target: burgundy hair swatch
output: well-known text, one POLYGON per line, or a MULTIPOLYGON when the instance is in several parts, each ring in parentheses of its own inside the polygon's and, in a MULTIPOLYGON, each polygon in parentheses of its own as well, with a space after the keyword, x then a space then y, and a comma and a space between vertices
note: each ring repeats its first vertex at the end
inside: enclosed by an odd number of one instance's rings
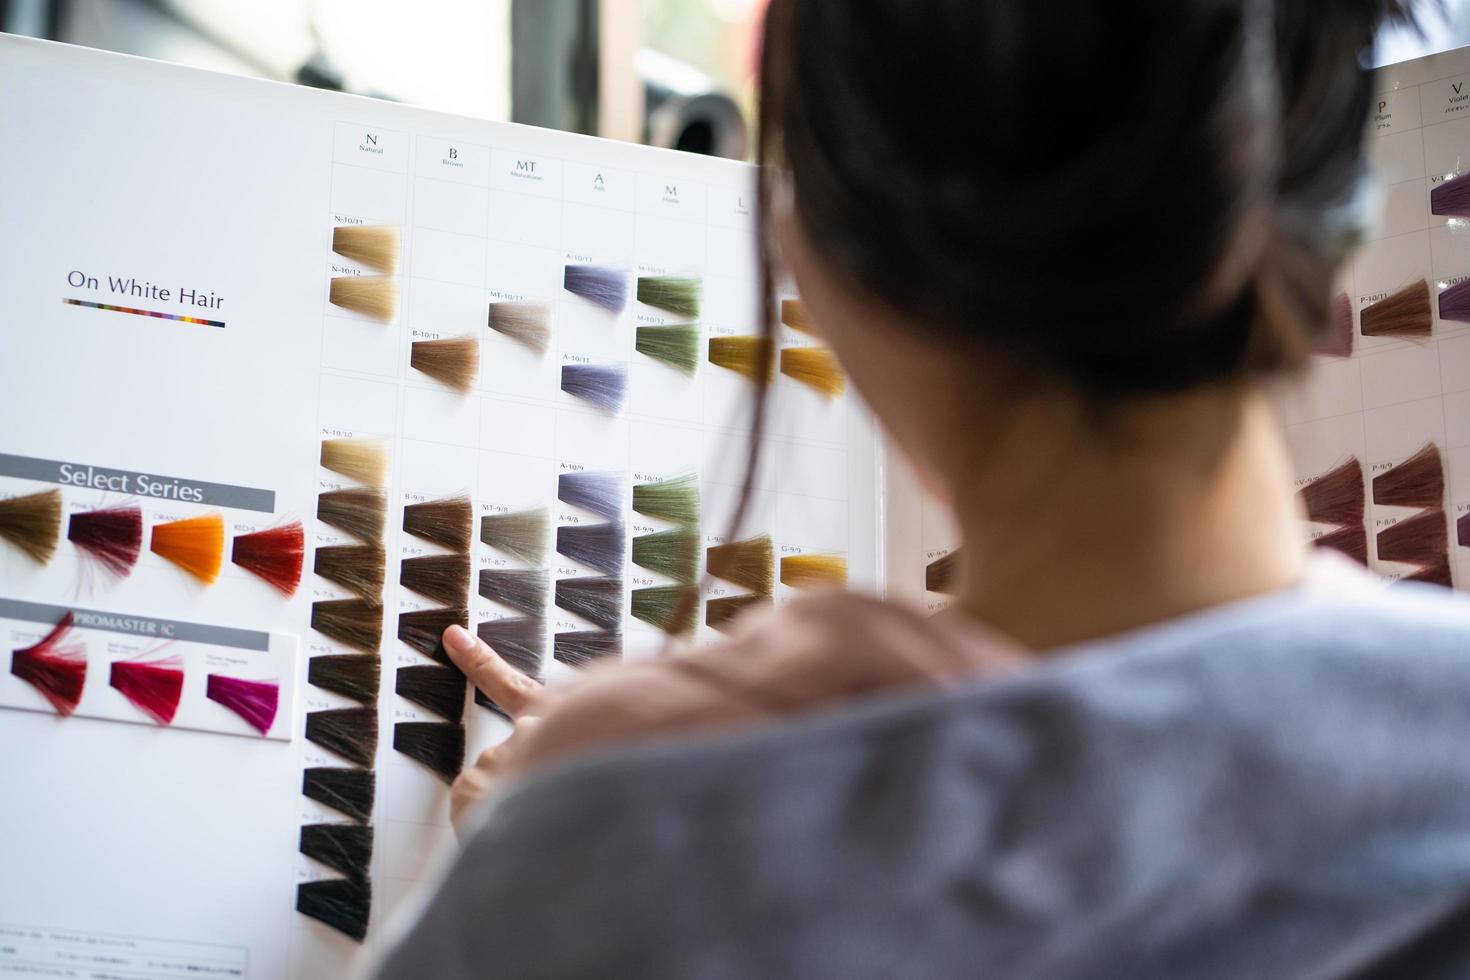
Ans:
POLYGON ((106 508, 72 514, 68 528, 68 539, 118 577, 128 576, 137 561, 142 548, 143 522, 141 509, 136 506, 106 508))
POLYGON ((1445 484, 1444 473, 1440 450, 1430 442, 1408 459, 1389 470, 1379 474, 1372 480, 1372 495, 1374 504, 1424 508, 1442 507, 1445 484))
POLYGON ((1418 513, 1380 531, 1377 536, 1377 552, 1380 560, 1432 566, 1446 559, 1448 555, 1448 537, 1445 511, 1434 509, 1418 513))
POLYGON ((1437 585, 1447 588, 1453 588, 1453 582, 1449 559, 1444 558, 1409 575, 1404 576, 1398 581, 1405 582, 1419 582, 1437 585))
POLYGON ((1362 466, 1356 456, 1314 479, 1299 491, 1309 518, 1313 522, 1339 526, 1363 523, 1366 509, 1364 477, 1362 466))
POLYGON ((279 701, 279 684, 275 681, 251 680, 210 673, 207 678, 206 697, 236 713, 262 735, 267 734, 272 726, 277 713, 279 701))
POLYGON ((1364 336, 1408 337, 1427 337, 1432 333, 1433 317, 1428 281, 1421 280, 1362 310, 1360 317, 1361 329, 1364 336))
POLYGON ((128 660, 114 662, 111 667, 110 684, 138 708, 161 724, 171 724, 181 699, 184 677, 182 658, 175 655, 152 661, 128 660))
POLYGON ((304 557, 304 530, 301 522, 293 522, 286 525, 238 536, 233 541, 231 560, 235 564, 260 577, 287 597, 293 596, 299 585, 302 577, 304 557))
POLYGON ((1470 278, 1444 290, 1439 296, 1439 307, 1441 320, 1460 322, 1470 322, 1470 278))
POLYGON ((62 717, 70 716, 80 702, 85 682, 87 663, 84 647, 79 643, 66 642, 75 618, 69 610, 47 635, 31 646, 13 651, 10 670, 13 675, 35 687, 55 708, 62 717))
POLYGON ((1368 567, 1368 546, 1367 531, 1363 524, 1359 524, 1342 527, 1315 539, 1314 543, 1317 547, 1333 549, 1368 567))
POLYGON ((1430 194, 1431 214, 1448 217, 1470 218, 1470 175, 1461 174, 1447 180, 1434 187, 1430 194))

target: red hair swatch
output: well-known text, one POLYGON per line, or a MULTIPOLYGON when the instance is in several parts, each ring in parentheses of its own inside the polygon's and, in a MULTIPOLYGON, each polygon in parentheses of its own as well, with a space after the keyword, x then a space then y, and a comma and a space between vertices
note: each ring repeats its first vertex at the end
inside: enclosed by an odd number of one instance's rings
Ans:
POLYGON ((72 514, 68 527, 68 539, 112 573, 120 577, 128 576, 137 561, 142 547, 143 518, 139 506, 105 508, 72 514))
POLYGON ((238 714, 249 724, 263 735, 268 733, 277 714, 279 699, 279 687, 276 681, 260 681, 237 678, 219 674, 210 674, 207 679, 206 697, 238 714))
POLYGON ((233 541, 231 560, 235 564, 260 577, 286 596, 292 596, 299 586, 302 577, 304 554, 304 526, 298 521, 279 527, 238 536, 233 541))
POLYGON ((110 684, 138 708, 161 724, 170 724, 175 714, 181 698, 184 677, 182 658, 175 656, 148 662, 134 660, 114 662, 111 667, 110 684))
POLYGON ((69 716, 79 704, 85 682, 87 663, 84 646, 80 643, 66 643, 74 619, 73 615, 69 610, 51 631, 34 645, 13 652, 10 673, 35 687, 46 697, 62 717, 69 716))

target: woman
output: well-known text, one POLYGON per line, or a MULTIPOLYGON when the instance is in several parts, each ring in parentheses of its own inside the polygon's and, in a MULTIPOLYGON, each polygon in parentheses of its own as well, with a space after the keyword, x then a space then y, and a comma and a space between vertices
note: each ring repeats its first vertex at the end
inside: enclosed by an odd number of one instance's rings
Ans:
POLYGON ((1308 556, 1294 503, 1291 468, 1265 391, 1325 338, 1333 276, 1356 236, 1368 83, 1360 58, 1393 4, 1294 0, 1172 0, 1054 5, 1014 0, 773 0, 761 72, 764 239, 791 266, 808 310, 891 435, 960 519, 966 548, 955 610, 937 617, 855 596, 802 600, 746 624, 729 645, 608 671, 559 697, 542 691, 457 627, 444 638, 457 665, 519 720, 510 743, 483 756, 456 786, 456 817, 471 814, 463 855, 383 969, 382 977, 833 977, 1420 978, 1470 975, 1470 601, 1425 586, 1386 587, 1343 561, 1308 556))

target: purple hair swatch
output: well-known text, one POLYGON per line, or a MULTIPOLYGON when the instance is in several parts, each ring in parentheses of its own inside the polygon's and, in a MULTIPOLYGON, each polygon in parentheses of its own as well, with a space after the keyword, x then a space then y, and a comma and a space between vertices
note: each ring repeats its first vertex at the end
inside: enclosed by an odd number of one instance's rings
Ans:
POLYGON ((1442 183, 1432 189, 1430 197, 1432 214, 1449 217, 1470 218, 1470 175, 1461 174, 1442 183))
POLYGON ((1470 547, 1470 513, 1466 513, 1459 518, 1457 522, 1457 538, 1459 546, 1470 547))
POLYGON ((628 301, 628 279, 626 271, 618 268, 590 265, 567 264, 564 271, 564 289, 615 314, 624 311, 628 301))
POLYGON ((1470 278, 1442 291, 1439 296, 1439 311, 1441 320, 1461 322, 1470 322, 1470 278))
POLYGON ((628 382, 626 366, 616 364, 597 365, 567 364, 562 366, 561 379, 561 389, 568 394, 586 401, 611 414, 619 414, 626 402, 628 382))
POLYGON ((257 681, 231 677, 219 674, 210 674, 207 679, 207 698, 233 711, 263 735, 267 734, 272 726, 278 710, 279 686, 275 681, 257 681))
POLYGON ((558 499, 564 502, 609 519, 616 519, 622 517, 625 509, 624 478, 620 473, 592 471, 572 471, 560 474, 558 478, 558 499))

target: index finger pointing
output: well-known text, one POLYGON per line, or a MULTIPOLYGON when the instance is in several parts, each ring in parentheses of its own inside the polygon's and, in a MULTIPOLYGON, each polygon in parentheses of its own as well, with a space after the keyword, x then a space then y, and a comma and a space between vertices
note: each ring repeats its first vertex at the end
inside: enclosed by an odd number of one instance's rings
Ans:
POLYGON ((444 646, 450 658, 474 685, 513 718, 518 718, 533 709, 545 692, 541 684, 510 664, 483 641, 457 624, 446 628, 443 638, 444 646))

